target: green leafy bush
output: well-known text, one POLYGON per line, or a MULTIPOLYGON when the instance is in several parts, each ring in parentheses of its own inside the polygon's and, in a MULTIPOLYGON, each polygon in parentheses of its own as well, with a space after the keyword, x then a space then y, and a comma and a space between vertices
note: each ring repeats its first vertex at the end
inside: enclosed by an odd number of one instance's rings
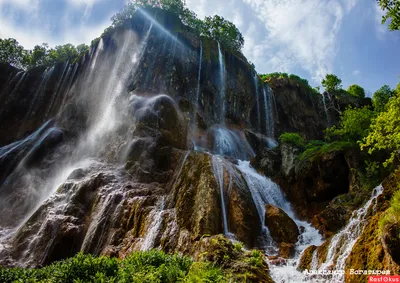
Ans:
POLYGON ((161 251, 157 250, 142 252, 135 252, 123 260, 117 260, 116 258, 100 257, 96 257, 80 253, 73 257, 50 265, 39 269, 5 268, 0 268, 0 282, 4 283, 13 282, 58 282, 62 283, 85 282, 162 282, 224 282, 224 276, 220 268, 215 267, 208 263, 193 263, 191 259, 183 256, 175 255, 168 255, 161 251))
POLYGON ((339 124, 327 129, 326 130, 326 140, 340 140, 353 141, 355 142, 360 141, 368 135, 370 131, 371 122, 375 116, 375 112, 368 107, 358 108, 352 108, 350 107, 341 114, 341 118, 339 124))
POLYGON ((400 225, 400 190, 397 190, 393 196, 390 202, 390 206, 383 216, 382 217, 379 222, 380 230, 383 231, 385 227, 385 226, 392 225, 400 225))
POLYGON ((305 139, 298 134, 296 133, 284 133, 280 135, 279 139, 281 143, 284 143, 289 144, 295 146, 299 148, 304 148, 305 146, 305 139))
POLYGON ((285 81, 291 85, 296 86, 298 86, 303 88, 311 94, 318 94, 320 89, 316 88, 312 88, 309 84, 308 80, 299 77, 299 76, 292 74, 288 75, 287 73, 273 72, 275 73, 264 74, 260 74, 259 76, 263 81, 268 83, 269 82, 276 80, 280 80, 285 81))
POLYGON ((374 119, 369 132, 361 144, 361 149, 367 149, 370 154, 381 151, 387 151, 391 155, 384 163, 385 167, 391 164, 393 164, 400 148, 400 83, 396 89, 394 97, 390 99, 385 108, 385 112, 380 112, 378 116, 374 119))

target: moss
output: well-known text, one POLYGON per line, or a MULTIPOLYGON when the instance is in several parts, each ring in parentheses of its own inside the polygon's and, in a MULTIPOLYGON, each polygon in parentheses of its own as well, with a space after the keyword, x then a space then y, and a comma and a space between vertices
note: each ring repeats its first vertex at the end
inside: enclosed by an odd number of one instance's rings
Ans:
POLYGON ((318 248, 317 247, 313 245, 312 245, 305 249, 301 256, 299 264, 297 268, 299 271, 303 271, 307 269, 310 269, 311 264, 314 251, 318 248))
POLYGON ((197 250, 199 254, 197 258, 201 261, 210 262, 221 268, 230 282, 273 282, 269 274, 269 270, 263 253, 257 250, 247 251, 242 248, 242 244, 238 243, 233 243, 223 235, 217 235, 212 237, 202 239, 198 244, 197 250))
MULTIPOLYGON (((372 217, 357 241, 352 250, 352 251, 346 261, 346 270, 352 269, 371 270, 390 270, 391 274, 398 274, 400 271, 400 267, 395 263, 382 245, 382 243, 378 227, 379 218, 381 217, 382 213, 380 213, 372 217)), ((346 272, 345 278, 347 282, 366 282, 368 275, 351 275, 346 272)))

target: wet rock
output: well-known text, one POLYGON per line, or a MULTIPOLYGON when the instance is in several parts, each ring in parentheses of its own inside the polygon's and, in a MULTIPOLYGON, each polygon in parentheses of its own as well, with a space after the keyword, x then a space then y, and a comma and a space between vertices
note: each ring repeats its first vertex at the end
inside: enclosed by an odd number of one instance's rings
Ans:
POLYGON ((297 268, 299 271, 303 271, 307 269, 309 270, 310 269, 312 260, 313 254, 317 247, 313 245, 311 245, 304 250, 302 254, 298 265, 297 268))
POLYGON ((295 244, 281 243, 280 242, 279 249, 279 256, 282 258, 288 259, 293 257, 295 254, 295 244))
POLYGON ((202 261, 206 260, 220 266, 228 274, 230 274, 230 279, 235 282, 261 282, 268 283, 273 282, 269 274, 269 269, 265 259, 265 257, 261 251, 246 251, 242 248, 240 243, 233 244, 230 240, 221 235, 218 235, 210 237, 205 237, 195 244, 194 258, 197 260, 202 261))
POLYGON ((269 204, 265 204, 265 224, 268 228, 271 234, 271 237, 278 243, 284 243, 295 244, 299 235, 299 231, 296 224, 284 211, 279 208, 269 204))
POLYGON ((383 242, 388 252, 391 256, 395 263, 396 262, 399 266, 400 264, 400 237, 399 239, 400 232, 400 228, 399 224, 395 224, 391 223, 393 224, 388 225, 384 228, 383 237, 383 242))
POLYGON ((346 223, 349 218, 349 212, 344 206, 338 205, 329 205, 327 208, 317 215, 314 216, 313 220, 313 224, 322 234, 326 238, 328 238, 345 226, 346 223))

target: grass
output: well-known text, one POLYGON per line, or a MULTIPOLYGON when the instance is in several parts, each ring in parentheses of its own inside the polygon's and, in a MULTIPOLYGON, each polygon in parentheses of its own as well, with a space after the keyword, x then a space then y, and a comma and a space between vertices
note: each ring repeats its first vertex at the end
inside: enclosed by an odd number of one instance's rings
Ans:
POLYGON ((10 268, 0 268, 0 282, 6 283, 10 282, 66 282, 64 283, 97 282, 163 282, 227 282, 221 269, 206 262, 193 262, 190 258, 178 255, 168 255, 161 251, 155 250, 143 252, 134 252, 128 257, 122 260, 102 256, 100 257, 80 253, 73 257, 50 265, 45 267, 36 269, 10 268))

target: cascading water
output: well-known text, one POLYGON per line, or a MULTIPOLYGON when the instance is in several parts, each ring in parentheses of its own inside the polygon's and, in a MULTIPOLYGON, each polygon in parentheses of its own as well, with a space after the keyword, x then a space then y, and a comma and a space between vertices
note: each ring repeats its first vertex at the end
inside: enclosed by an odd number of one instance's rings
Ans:
POLYGON ((258 127, 258 131, 261 132, 261 113, 260 109, 259 92, 259 84, 258 86, 259 81, 257 73, 255 73, 254 76, 254 81, 256 97, 257 113, 257 119, 258 127))
POLYGON ((257 209, 261 221, 260 225, 262 226, 263 234, 265 238, 265 245, 268 254, 274 254, 277 250, 277 246, 270 237, 268 229, 264 226, 265 214, 265 204, 271 204, 283 210, 287 215, 293 219, 298 226, 303 228, 295 247, 295 256, 291 259, 287 260, 286 264, 277 266, 273 264, 270 264, 271 276, 276 282, 297 282, 299 276, 303 276, 296 269, 300 256, 304 249, 311 245, 320 245, 322 242, 322 238, 318 231, 307 222, 297 219, 289 203, 280 190, 279 186, 266 177, 261 175, 251 167, 249 161, 239 161, 238 168, 242 173, 247 183, 257 209))
POLYGON ((329 115, 326 104, 326 99, 324 94, 321 94, 323 106, 324 108, 324 110, 326 117, 328 125, 329 127, 330 125, 330 120, 329 115))
POLYGON ((226 72, 224 58, 221 49, 220 43, 218 41, 218 50, 219 70, 219 101, 217 101, 217 105, 216 105, 219 109, 218 115, 218 119, 217 120, 219 124, 225 124, 225 108, 226 82, 226 72))
MULTIPOLYGON (((134 52, 139 58, 143 49, 140 44, 146 44, 151 28, 150 27, 141 42, 137 43, 134 34, 128 31, 123 36, 116 38, 115 43, 120 46, 117 53, 109 55, 103 54, 101 48, 97 48, 94 61, 101 57, 98 61, 94 72, 95 62, 91 62, 91 67, 86 70, 86 74, 73 86, 76 105, 83 103, 92 107, 85 109, 89 126, 85 134, 80 137, 77 143, 71 147, 65 146, 60 149, 59 155, 64 155, 64 158, 58 157, 56 165, 45 171, 30 169, 23 164, 27 163, 23 159, 8 179, 8 186, 15 186, 23 188, 24 193, 32 196, 19 199, 29 202, 29 211, 21 211, 23 218, 15 217, 14 225, 21 225, 27 221, 33 213, 67 178, 76 168, 80 168, 83 163, 92 164, 95 159, 104 160, 101 156, 106 149, 108 144, 116 134, 120 127, 128 109, 122 94, 125 94, 125 81, 132 73, 134 52), (99 73, 107 74, 108 80, 103 80, 102 76, 98 76, 99 73), (17 184, 12 185, 11 180, 16 180, 17 184)), ((52 68, 43 73, 41 84, 34 100, 39 101, 46 84, 54 69, 52 68)), ((76 63, 67 84, 72 82, 78 67, 76 63)), ((17 211, 22 209, 10 206, 1 206, 2 210, 6 209, 17 211)), ((37 141, 41 145, 47 133, 37 141)), ((10 231, 16 231, 11 227, 1 227, 10 231)), ((62 110, 59 118, 63 119, 62 110)), ((25 206, 17 203, 20 208, 25 206)), ((3 188, 2 193, 8 191, 3 188)), ((31 110, 35 109, 34 103, 31 110)))
POLYGON ((222 213, 223 219, 223 225, 224 233, 225 235, 229 235, 229 233, 227 215, 225 200, 224 191, 224 169, 222 161, 220 157, 216 156, 212 156, 212 165, 214 174, 218 184, 220 190, 221 204, 222 213))
POLYGON ((270 138, 274 138, 274 122, 273 103, 272 92, 271 88, 267 85, 267 86, 263 88, 264 108, 265 112, 266 126, 266 135, 270 138))
POLYGON ((363 207, 353 212, 348 224, 338 233, 331 239, 328 250, 325 262, 320 266, 318 270, 321 271, 330 269, 338 272, 333 272, 332 280, 335 282, 340 282, 344 281, 344 273, 340 271, 345 270, 345 266, 346 260, 352 250, 353 247, 366 226, 366 217, 368 212, 371 207, 376 208, 377 198, 383 193, 383 189, 382 185, 380 185, 374 189, 370 198, 363 207))
POLYGON ((245 138, 240 136, 240 133, 233 130, 230 130, 222 126, 213 126, 210 131, 213 133, 213 152, 222 156, 229 156, 237 159, 248 160, 256 155, 255 154, 251 147, 248 143, 245 138))
POLYGON ((159 233, 163 220, 163 215, 165 208, 165 198, 163 197, 160 201, 159 207, 158 210, 152 210, 152 214, 151 217, 152 219, 150 229, 147 231, 146 236, 143 241, 141 245, 141 250, 145 251, 154 248, 155 241, 159 233))
POLYGON ((192 122, 196 129, 196 113, 199 111, 200 107, 200 98, 201 80, 202 61, 203 55, 203 49, 202 42, 200 39, 200 47, 199 60, 199 64, 197 80, 196 96, 195 99, 196 111, 192 114, 194 114, 193 118, 193 122, 192 122))

